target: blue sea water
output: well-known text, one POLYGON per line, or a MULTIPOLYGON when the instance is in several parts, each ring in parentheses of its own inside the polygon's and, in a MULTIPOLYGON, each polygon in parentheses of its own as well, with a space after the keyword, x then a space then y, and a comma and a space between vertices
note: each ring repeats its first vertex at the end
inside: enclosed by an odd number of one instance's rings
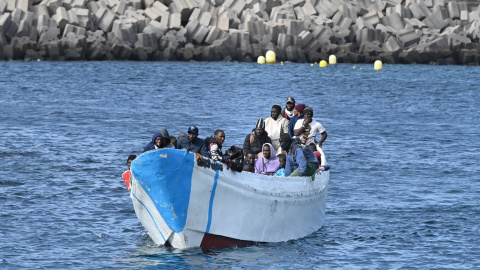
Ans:
POLYGON ((383 65, 383 71, 374 71, 372 65, 341 64, 324 68, 307 64, 262 65, 242 63, 111 62, 0 62, 0 154, 3 167, 0 179, 0 269, 163 269, 480 269, 480 92, 479 88, 480 68, 461 66, 383 65), (225 145, 241 145, 259 117, 268 118, 272 104, 284 104, 288 95, 314 108, 314 118, 326 127, 328 137, 323 147, 332 168, 324 227, 308 237, 284 243, 262 244, 243 248, 178 250, 155 245, 135 215, 129 194, 121 178, 128 154, 139 154, 156 131, 166 127, 175 136, 192 125, 197 125, 203 138, 212 134, 215 129, 224 128, 227 137, 225 145))

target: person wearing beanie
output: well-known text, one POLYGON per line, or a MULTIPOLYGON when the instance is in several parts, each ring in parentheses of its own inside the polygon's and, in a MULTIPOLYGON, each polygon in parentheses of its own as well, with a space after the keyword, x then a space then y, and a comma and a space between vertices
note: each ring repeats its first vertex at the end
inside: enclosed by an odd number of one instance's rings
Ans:
POLYGON ((305 107, 306 107, 305 104, 298 104, 295 106, 294 113, 294 117, 291 118, 289 123, 288 132, 291 138, 296 138, 294 131, 295 124, 296 124, 298 120, 302 120, 304 119, 304 115, 303 115, 305 107))
POLYGON ((271 109, 271 116, 265 120, 265 130, 270 138, 277 154, 281 154, 280 141, 280 133, 288 133, 288 123, 290 122, 281 115, 281 107, 278 105, 273 105, 271 109))
POLYGON ((294 115, 295 99, 292 97, 288 97, 286 101, 286 105, 285 109, 281 112, 282 117, 283 117, 288 120, 290 120, 294 115))
POLYGON ((262 152, 262 147, 265 143, 269 143, 271 144, 272 142, 270 138, 265 130, 265 122, 263 118, 261 118, 257 120, 255 127, 252 131, 252 133, 247 135, 245 138, 243 146, 244 155, 245 157, 249 150, 250 151, 254 152, 256 156, 257 155, 262 152))
POLYGON ((310 107, 305 107, 303 111, 304 117, 304 121, 297 121, 294 128, 294 135, 297 137, 305 137, 305 144, 312 152, 316 151, 315 139, 317 134, 321 134, 322 136, 318 143, 317 143, 319 147, 322 147, 323 142, 327 139, 327 135, 326 131, 324 127, 320 122, 313 120, 313 109, 310 107))

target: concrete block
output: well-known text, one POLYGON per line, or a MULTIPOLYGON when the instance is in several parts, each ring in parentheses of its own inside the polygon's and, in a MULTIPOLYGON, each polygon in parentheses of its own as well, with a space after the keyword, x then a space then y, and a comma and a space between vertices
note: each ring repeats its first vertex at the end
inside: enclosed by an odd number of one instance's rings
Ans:
POLYGON ((35 28, 26 20, 21 20, 18 26, 17 32, 15 36, 18 37, 26 37, 30 40, 37 40, 37 32, 35 28))
POLYGON ((374 41, 378 41, 380 43, 379 44, 384 42, 384 35, 381 30, 363 28, 365 29, 359 29, 356 36, 356 40, 357 44, 368 43, 370 43, 374 41))
POLYGON ((313 4, 312 1, 306 1, 304 6, 302 7, 303 11, 303 14, 309 16, 318 15, 318 13, 313 4))
POLYGON ((66 38, 69 33, 74 33, 76 37, 77 36, 86 36, 86 29, 78 26, 70 25, 72 24, 67 24, 63 33, 62 38, 66 38))
POLYGON ((99 8, 97 12, 95 13, 96 21, 97 26, 101 29, 106 32, 110 32, 112 28, 113 22, 116 19, 116 15, 112 12, 111 11, 104 8, 99 8))
POLYGON ((280 33, 286 33, 286 26, 283 24, 276 23, 272 21, 270 21, 264 23, 266 31, 267 34, 270 35, 272 40, 276 42, 280 33))
POLYGON ((198 21, 201 25, 208 26, 210 25, 210 23, 212 16, 210 12, 204 11, 203 11, 199 8, 195 8, 192 13, 189 19, 189 21, 194 19, 198 21))
POLYGON ((388 52, 392 52, 395 53, 401 51, 403 48, 402 44, 396 37, 392 36, 391 36, 387 38, 387 40, 382 46, 383 49, 388 52))
POLYGON ((39 5, 37 6, 32 6, 30 9, 30 10, 33 14, 34 19, 35 18, 39 18, 41 15, 45 15, 49 17, 50 17, 50 15, 48 9, 45 5, 39 5))
POLYGON ((229 9, 236 11, 237 13, 241 13, 242 12, 246 5, 246 4, 245 0, 227 0, 223 3, 222 7, 223 6, 229 9))
POLYGON ((29 9, 31 5, 31 0, 16 0, 16 4, 15 7, 22 10, 26 12, 30 10, 29 9))
MULTIPOLYGON (((0 1, 0 14, 2 14, 6 11, 7 5, 8 2, 6 1, 0 1)), ((1 47, 1 43, 0 45, 1 47)))
POLYGON ((41 33, 39 38, 38 41, 39 44, 42 44, 57 40, 59 39, 60 31, 60 29, 58 28, 50 28, 46 29, 41 33))
POLYGON ((445 6, 445 0, 431 0, 433 1, 433 5, 434 7, 437 6, 443 6, 441 7, 445 6))
POLYGON ((87 0, 73 0, 72 5, 71 3, 71 8, 81 8, 79 9, 85 8, 87 4, 87 0))
POLYGON ((318 4, 315 7, 316 11, 320 14, 324 14, 326 18, 332 18, 338 10, 338 7, 333 4, 328 0, 320 0, 318 4))
POLYGON ((249 32, 250 40, 251 43, 255 43, 260 41, 262 37, 263 37, 266 35, 266 31, 264 23, 261 21, 251 21, 247 23, 247 29, 245 29, 249 32))
POLYGON ((120 0, 118 4, 118 6, 117 4, 113 10, 114 13, 118 15, 123 15, 125 11, 128 4, 125 0, 120 0))
POLYGON ((304 9, 301 7, 295 7, 294 10, 296 17, 299 20, 303 20, 305 17, 304 9))
POLYGON ((332 29, 326 26, 320 25, 321 26, 317 26, 312 33, 312 34, 316 40, 318 40, 321 45, 324 45, 330 43, 330 39, 332 38, 333 34, 333 33, 332 29))
POLYGON ((377 24, 377 27, 376 25, 375 30, 379 30, 387 36, 395 36, 397 34, 397 30, 390 26, 386 26, 381 24, 377 24))
POLYGON ((233 47, 237 48, 241 46, 243 44, 241 43, 246 43, 250 40, 249 33, 246 31, 242 30, 230 29, 229 32, 231 40, 233 47))
POLYGON ((393 13, 393 14, 386 16, 384 16, 381 20, 382 24, 386 26, 390 26, 391 27, 397 31, 401 30, 405 28, 405 26, 402 19, 398 13, 393 13))
POLYGON ((228 31, 229 27, 230 29, 229 22, 230 21, 227 13, 226 11, 218 15, 216 23, 216 26, 220 29, 224 31, 228 31))
POLYGON ((300 34, 301 32, 305 30, 304 24, 303 21, 297 20, 289 20, 288 22, 287 20, 286 31, 287 29, 286 33, 287 35, 296 36, 300 34))
POLYGON ((469 20, 468 15, 468 10, 461 10, 460 13, 460 20, 464 21, 468 21, 469 20))
POLYGON ((181 27, 181 14, 179 13, 173 13, 175 14, 170 14, 168 22, 168 28, 175 30, 179 30, 181 27))
POLYGON ((175 0, 175 1, 171 3, 169 7, 170 13, 180 13, 181 15, 181 21, 188 21, 188 19, 195 8, 199 7, 199 3, 195 0, 175 0))
POLYGON ((404 47, 408 47, 412 45, 417 44, 420 40, 421 35, 414 30, 416 29, 410 28, 406 28, 404 29, 399 31, 397 35, 400 40, 403 44, 404 47))
POLYGON ((227 33, 223 31, 219 28, 215 26, 209 26, 207 35, 204 42, 209 45, 213 44, 215 40, 221 39, 226 37, 229 36, 228 33, 227 33))
POLYGON ((339 10, 345 18, 350 18, 352 22, 355 22, 357 19, 358 18, 357 13, 357 8, 352 6, 350 3, 344 3, 340 6, 339 10))
POLYGON ((414 29, 422 29, 427 28, 427 25, 421 21, 417 19, 413 18, 409 19, 408 18, 404 18, 405 25, 409 25, 414 29))
POLYGON ((185 27, 187 31, 188 34, 192 40, 198 44, 201 44, 206 36, 208 32, 208 28, 202 25, 196 20, 191 20, 185 27))
POLYGON ((448 11, 450 15, 450 18, 455 20, 456 19, 460 19, 460 10, 457 2, 455 1, 451 1, 449 2, 448 3, 448 11))
POLYGON ((148 34, 150 34, 155 33, 157 37, 160 37, 164 35, 167 30, 168 32, 168 27, 164 25, 157 21, 153 21, 153 19, 143 30, 142 32, 148 34))
POLYGON ((414 3, 414 4, 409 5, 408 8, 411 12, 412 16, 417 19, 422 20, 426 17, 426 15, 419 6, 419 5, 414 3))
POLYGON ((352 23, 352 19, 348 17, 344 17, 342 12, 340 11, 339 11, 333 16, 332 20, 334 24, 338 26, 342 29, 348 29, 352 23))
POLYGON ((63 6, 58 8, 57 7, 56 14, 51 17, 57 22, 57 26, 61 29, 63 30, 68 22, 69 22, 69 18, 66 10, 63 6))
POLYGON ((366 28, 370 29, 374 29, 374 27, 364 19, 362 17, 358 17, 356 21, 355 22, 356 26, 357 24, 358 29, 362 29, 366 28))
POLYGON ((441 30, 447 26, 447 24, 443 18, 442 19, 442 15, 438 10, 431 15, 423 20, 423 23, 430 29, 437 29, 441 30))
POLYGON ((61 7, 61 0, 48 0, 45 2, 41 2, 44 3, 46 5, 49 11, 49 13, 52 17, 55 13, 56 14, 58 7, 61 7))
POLYGON ((37 30, 38 34, 42 34, 45 30, 55 28, 57 28, 57 24, 55 20, 54 19, 50 19, 47 15, 41 15, 37 20, 37 30))
POLYGON ((271 21, 277 22, 279 23, 283 23, 287 20, 296 20, 296 17, 295 12, 292 5, 284 4, 286 5, 277 6, 273 8, 272 7, 272 11, 270 15, 271 21))
POLYGON ((368 23, 374 27, 380 22, 380 17, 378 12, 374 11, 370 11, 370 12, 362 16, 363 19, 368 23))

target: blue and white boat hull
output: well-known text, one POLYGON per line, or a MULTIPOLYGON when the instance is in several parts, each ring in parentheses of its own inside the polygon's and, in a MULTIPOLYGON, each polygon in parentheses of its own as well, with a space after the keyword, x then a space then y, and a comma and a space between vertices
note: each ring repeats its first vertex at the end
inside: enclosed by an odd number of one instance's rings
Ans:
POLYGON ((244 172, 239 173, 227 169, 225 164, 201 159, 192 153, 182 150, 162 149, 145 153, 132 162, 131 171, 131 195, 136 214, 155 243, 183 249, 194 247, 225 247, 260 242, 280 242, 304 237, 320 229, 324 222, 327 191, 329 179, 329 170, 315 176, 315 181, 310 177, 281 177, 267 176, 244 172))

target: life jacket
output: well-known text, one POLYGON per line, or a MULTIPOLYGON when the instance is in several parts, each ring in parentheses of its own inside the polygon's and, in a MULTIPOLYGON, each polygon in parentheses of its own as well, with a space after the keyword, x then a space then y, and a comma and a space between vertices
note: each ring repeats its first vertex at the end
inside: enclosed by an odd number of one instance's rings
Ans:
POLYGON ((126 186, 129 190, 131 189, 130 186, 130 170, 125 171, 122 175, 122 177, 126 186))

